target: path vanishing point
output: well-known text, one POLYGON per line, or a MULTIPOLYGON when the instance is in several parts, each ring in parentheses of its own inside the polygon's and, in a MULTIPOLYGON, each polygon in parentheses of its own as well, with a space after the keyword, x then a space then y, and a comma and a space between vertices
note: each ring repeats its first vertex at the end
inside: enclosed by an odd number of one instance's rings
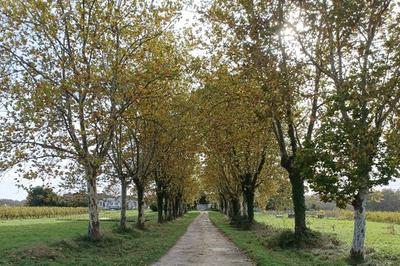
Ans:
POLYGON ((202 212, 189 226, 186 232, 168 252, 160 260, 153 264, 153 266, 167 266, 200 265, 244 265, 256 265, 247 257, 225 236, 211 223, 207 212, 202 212))

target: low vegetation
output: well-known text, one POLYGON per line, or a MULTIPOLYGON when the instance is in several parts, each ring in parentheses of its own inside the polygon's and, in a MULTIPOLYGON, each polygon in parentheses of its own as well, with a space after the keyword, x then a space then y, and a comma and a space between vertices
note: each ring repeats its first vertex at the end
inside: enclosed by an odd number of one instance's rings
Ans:
POLYGON ((19 206, 15 207, 0 207, 0 219, 24 219, 31 218, 58 217, 72 215, 83 214, 87 213, 87 208, 77 207, 26 207, 19 206))
MULTIPOLYGON (((293 249, 295 248, 283 248, 279 246, 278 242, 283 242, 283 239, 279 239, 288 232, 285 230, 280 230, 271 226, 266 227, 260 223, 255 223, 252 230, 238 230, 230 225, 229 218, 218 212, 210 212, 210 218, 215 225, 221 230, 239 247, 253 260, 259 265, 346 265, 345 259, 335 260, 332 261, 332 257, 339 252, 343 252, 343 246, 338 242, 325 245, 325 247, 315 248, 293 249)), ((329 238, 325 239, 329 241, 329 238)))
MULTIPOLYGON (((388 223, 393 223, 400 224, 400 212, 392 212, 376 211, 372 211, 368 212, 368 210, 366 215, 369 222, 370 221, 388 223)), ((354 217, 354 212, 349 210, 336 210, 330 211, 324 210, 326 211, 319 211, 317 215, 321 215, 325 217, 331 217, 339 219, 352 220, 354 217)))
MULTIPOLYGON (((117 211, 102 212, 100 217, 109 218, 108 222, 102 222, 103 239, 96 242, 90 241, 82 234, 87 228, 87 216, 79 215, 74 219, 63 220, 63 219, 48 218, 13 221, 0 221, 0 264, 23 265, 39 264, 44 265, 57 265, 62 264, 77 265, 147 265, 159 259, 176 241, 186 230, 187 226, 191 223, 198 214, 197 212, 190 212, 177 220, 160 225, 156 223, 156 213, 146 212, 146 230, 131 229, 123 233, 118 233, 117 224, 111 219, 120 217, 117 211)), ((127 212, 129 218, 136 214, 132 211, 127 212)), ((129 228, 133 228, 132 222, 129 228)))
MULTIPOLYGON (((306 212, 307 217, 320 218, 333 218, 341 220, 354 220, 354 211, 346 209, 334 209, 332 210, 311 210, 306 212)), ((388 223, 400 224, 400 212, 384 211, 367 211, 366 214, 368 221, 388 223)), ((278 215, 278 217, 282 216, 289 216, 288 211, 282 210, 277 211, 273 210, 274 211, 267 211, 268 214, 273 216, 278 215)))
MULTIPOLYGON (((366 228, 367 232, 366 245, 369 255, 380 256, 397 257, 396 261, 400 262, 400 225, 389 223, 368 221, 366 228)), ((324 218, 316 218, 307 216, 306 220, 308 228, 312 230, 327 234, 333 235, 347 246, 350 246, 352 242, 353 230, 353 223, 350 219, 324 218)), ((280 217, 280 216, 261 214, 263 213, 257 213, 255 217, 257 222, 271 226, 275 228, 286 229, 292 229, 294 221, 286 216, 280 217)))
MULTIPOLYGON (((214 224, 219 228, 237 245, 250 257, 259 265, 346 265, 350 264, 347 253, 348 248, 351 244, 353 225, 351 221, 334 219, 329 219, 307 218, 307 224, 316 237, 310 242, 312 245, 302 247, 302 249, 297 249, 290 247, 290 240, 293 235, 292 227, 294 222, 291 218, 268 215, 256 213, 255 218, 256 222, 251 230, 238 230, 230 225, 229 219, 224 215, 218 212, 211 212, 210 217, 214 224)), ((393 225, 387 223, 369 222, 367 226, 367 231, 366 250, 368 259, 366 265, 398 265, 400 262, 400 238, 396 237, 390 229, 394 226, 394 231, 399 235, 400 225, 393 225)))

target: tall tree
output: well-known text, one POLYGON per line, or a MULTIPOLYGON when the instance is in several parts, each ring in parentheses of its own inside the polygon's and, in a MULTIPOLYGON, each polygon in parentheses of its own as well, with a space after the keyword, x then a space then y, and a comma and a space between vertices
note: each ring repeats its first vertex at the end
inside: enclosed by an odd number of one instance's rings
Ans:
MULTIPOLYGON (((199 117, 203 122, 202 131, 204 145, 207 153, 213 153, 221 165, 220 178, 225 178, 231 182, 240 186, 240 193, 239 198, 243 198, 242 206, 249 224, 254 222, 254 206, 256 190, 260 185, 271 177, 269 172, 276 161, 277 148, 275 140, 269 126, 264 121, 259 119, 255 111, 262 103, 262 94, 258 88, 251 87, 253 81, 248 79, 246 75, 229 73, 229 68, 221 66, 217 71, 210 73, 209 78, 204 79, 204 88, 195 92, 199 102, 199 117)), ((225 182, 228 191, 230 186, 225 182)))
MULTIPOLYGON (((300 242, 307 233, 305 214, 305 182, 310 172, 303 169, 308 167, 303 164, 303 155, 308 148, 308 144, 312 138, 320 106, 320 90, 321 74, 318 68, 307 66, 292 41, 288 38, 286 22, 296 10, 296 6, 289 1, 236 1, 218 0, 213 2, 204 17, 211 23, 212 30, 209 36, 212 49, 221 59, 235 71, 241 71, 257 82, 251 84, 264 93, 264 101, 265 110, 259 107, 253 110, 261 117, 266 118, 266 122, 272 125, 274 135, 279 147, 281 165, 287 172, 291 184, 293 205, 295 214, 295 234, 296 242, 300 242)), ((317 35, 312 38, 313 42, 311 48, 318 62, 320 51, 320 39, 317 35)))
POLYGON ((124 165, 124 158, 123 158, 126 146, 125 148, 124 143, 125 145, 124 138, 126 130, 124 125, 121 121, 116 127, 113 139, 110 150, 108 154, 108 160, 110 164, 111 169, 107 169, 109 173, 111 179, 115 182, 115 177, 120 184, 121 211, 120 216, 120 224, 119 226, 121 230, 127 230, 127 217, 126 215, 128 190, 129 186, 132 182, 128 174, 124 165))
MULTIPOLYGON (((317 27, 322 30, 325 46, 323 56, 326 64, 322 64, 312 56, 306 53, 317 68, 327 77, 329 89, 326 96, 326 113, 323 117, 321 127, 318 131, 315 144, 316 154, 312 187, 321 194, 323 199, 336 201, 342 207, 349 203, 354 207, 354 232, 350 258, 356 261, 364 260, 364 248, 366 216, 366 204, 368 192, 376 185, 386 184, 394 176, 399 176, 399 167, 398 160, 391 156, 384 132, 389 125, 389 119, 399 107, 400 94, 398 49, 394 49, 398 44, 398 12, 390 5, 391 1, 363 1, 359 2, 335 1, 310 1, 304 10, 319 18, 322 24, 317 27)), ((308 24, 309 28, 317 25, 308 24)))
MULTIPOLYGON (((1 32, 0 49, 3 56, 7 58, 6 63, 12 65, 8 85, 4 89, 8 91, 7 106, 7 117, 3 117, 1 133, 2 149, 8 159, 3 165, 5 168, 21 166, 24 162, 28 164, 31 173, 50 171, 58 162, 54 159, 71 161, 74 168, 83 168, 87 182, 89 218, 88 236, 96 240, 101 237, 97 205, 97 180, 111 144, 116 125, 119 118, 158 76, 146 68, 143 58, 148 54, 149 45, 169 29, 171 21, 178 11, 180 4, 176 1, 164 1, 160 3, 149 2, 76 0, 78 1, 3 1, 0 5, 1 32)), ((59 163, 60 168, 66 164, 59 163)), ((57 170, 56 174, 60 175, 61 171, 57 170)))
POLYGON ((184 94, 187 87, 183 84, 186 58, 184 55, 186 51, 184 46, 179 45, 177 40, 173 34, 169 33, 159 37, 159 41, 150 43, 151 50, 142 58, 146 63, 147 72, 155 73, 151 84, 147 85, 142 97, 135 99, 135 105, 129 106, 121 119, 120 124, 112 144, 110 160, 114 168, 120 177, 123 193, 126 197, 124 190, 127 188, 123 183, 134 183, 138 199, 138 220, 137 224, 139 228, 144 228, 144 207, 145 189, 151 184, 153 175, 158 161, 163 156, 158 153, 164 153, 168 156, 168 146, 163 146, 163 140, 171 135, 171 142, 176 141, 174 134, 178 129, 178 110, 173 109, 180 95, 184 94), (175 131, 169 129, 173 126, 176 126, 175 131), (162 71, 158 70, 162 67, 162 71))
POLYGON ((52 188, 39 186, 35 186, 37 187, 33 187, 28 190, 28 194, 26 199, 28 207, 29 206, 57 206, 58 200, 58 195, 54 192, 52 188))
MULTIPOLYGON (((196 153, 198 144, 197 140, 194 136, 194 122, 192 118, 192 106, 187 93, 183 92, 175 96, 173 101, 168 111, 163 116, 163 120, 164 130, 160 136, 157 147, 154 171, 153 175, 156 188, 158 218, 158 222, 161 223, 169 218, 164 214, 168 207, 168 201, 174 198, 181 204, 188 202, 187 199, 191 195, 184 192, 189 191, 194 191, 191 179, 195 173, 196 167, 198 161, 196 153)), ((177 211, 182 213, 182 206, 180 206, 177 211)), ((191 197, 195 197, 198 193, 194 193, 191 197)))

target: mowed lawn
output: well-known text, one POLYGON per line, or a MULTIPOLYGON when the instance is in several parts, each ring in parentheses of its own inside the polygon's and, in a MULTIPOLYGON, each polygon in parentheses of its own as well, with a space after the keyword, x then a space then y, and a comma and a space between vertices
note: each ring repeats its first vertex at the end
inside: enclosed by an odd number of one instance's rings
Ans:
MULTIPOLYGON (((324 233, 323 241, 319 243, 314 247, 307 247, 303 249, 287 248, 283 248, 279 247, 276 237, 280 234, 278 229, 293 229, 293 219, 285 218, 277 218, 274 216, 260 213, 256 213, 255 218, 257 223, 252 230, 241 230, 231 226, 227 217, 219 212, 210 212, 210 217, 214 224, 221 230, 238 246, 251 258, 259 265, 302 265, 306 266, 311 265, 325 265, 334 266, 349 265, 348 256, 352 238, 353 225, 352 221, 333 219, 329 219, 307 218, 308 225, 311 229, 324 233), (332 241, 328 239, 336 239, 340 241, 332 241)), ((367 227, 367 261, 362 265, 400 265, 400 229, 399 225, 394 225, 394 229, 397 230, 395 235, 392 234, 393 230, 392 225, 387 223, 368 222, 367 227)))
MULTIPOLYGON (((58 218, 27 219, 15 220, 0 220, 0 265, 6 264, 29 265, 34 263, 42 265, 69 265, 73 264, 94 265, 145 265, 154 261, 161 257, 176 241, 186 230, 187 226, 191 223, 199 212, 190 212, 183 217, 171 222, 161 225, 156 224, 156 212, 146 212, 147 226, 145 230, 132 230, 126 233, 117 233, 115 229, 119 215, 118 211, 101 212, 100 217, 115 220, 101 221, 101 229, 105 238, 99 242, 90 242, 85 239, 88 224, 87 215, 80 215, 58 218)), ((136 211, 128 211, 129 226, 133 227, 136 216, 136 211)))
MULTIPOLYGON (((8 250, 40 243, 41 244, 50 244, 57 240, 64 239, 76 238, 83 235, 87 232, 88 222, 88 214, 83 215, 76 215, 54 218, 26 219, 0 220, 0 257, 8 250)), ((105 218, 118 219, 119 215, 119 211, 105 211, 100 213, 100 218, 105 218)), ((107 232, 108 231, 115 226, 116 222, 114 221, 101 221, 101 229, 107 232)), ((135 209, 127 212, 129 219, 136 219, 137 215, 135 209)), ((155 219, 155 213, 151 212, 147 212, 146 215, 151 220, 155 219)))
MULTIPOLYGON (((400 256, 400 224, 367 221, 366 230, 366 245, 367 249, 373 249, 379 252, 382 252, 389 255, 396 255, 400 256)), ((331 218, 322 218, 322 219, 307 217, 307 226, 313 230, 334 235, 340 240, 346 243, 349 248, 352 242, 353 232, 353 227, 354 225, 352 220, 342 220, 331 218)), ((287 215, 282 218, 278 218, 274 215, 270 215, 259 213, 255 213, 255 220, 258 222, 268 224, 278 228, 294 228, 294 219, 287 218, 287 215)))

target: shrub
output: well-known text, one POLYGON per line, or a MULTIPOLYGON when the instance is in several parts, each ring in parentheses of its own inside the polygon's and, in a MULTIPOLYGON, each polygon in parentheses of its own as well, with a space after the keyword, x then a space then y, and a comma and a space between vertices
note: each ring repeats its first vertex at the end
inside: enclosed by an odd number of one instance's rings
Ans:
POLYGON ((149 207, 150 207, 150 208, 153 212, 157 212, 158 209, 156 204, 155 203, 151 203, 149 207))

